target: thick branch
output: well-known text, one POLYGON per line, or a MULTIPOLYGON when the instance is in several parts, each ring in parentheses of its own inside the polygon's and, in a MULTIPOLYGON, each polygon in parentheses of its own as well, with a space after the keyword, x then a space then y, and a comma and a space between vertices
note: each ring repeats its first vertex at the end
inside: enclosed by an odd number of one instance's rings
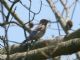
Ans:
MULTIPOLYGON (((32 59, 33 60, 37 59, 38 60, 38 59, 41 60, 49 58, 49 56, 52 57, 54 57, 62 55, 66 55, 74 53, 80 51, 80 38, 75 38, 77 39, 72 39, 68 41, 59 43, 57 45, 53 45, 42 48, 34 50, 32 50, 28 52, 17 53, 10 55, 10 59, 13 60, 18 60, 23 58, 26 57, 26 59, 24 60, 26 60, 31 57, 31 59, 28 59, 31 60, 32 59), (14 59, 14 57, 15 57, 15 58, 14 59)), ((3 59, 1 56, 0 58, 3 59)), ((4 56, 6 56, 5 54, 4 56)), ((3 55, 2 54, 2 56, 3 56, 3 55)))
POLYGON ((54 13, 57 20, 60 24, 66 34, 68 34, 68 32, 66 28, 66 20, 62 17, 60 12, 58 11, 53 1, 51 0, 47 0, 47 1, 53 12, 54 13))

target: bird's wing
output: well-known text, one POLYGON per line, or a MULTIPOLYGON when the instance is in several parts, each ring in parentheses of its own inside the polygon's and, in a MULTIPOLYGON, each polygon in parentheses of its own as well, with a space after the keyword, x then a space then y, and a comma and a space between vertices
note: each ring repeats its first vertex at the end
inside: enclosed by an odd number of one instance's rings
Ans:
POLYGON ((33 30, 30 34, 29 39, 36 39, 41 37, 42 36, 43 36, 45 30, 45 26, 43 25, 39 25, 38 27, 33 30))
POLYGON ((30 34, 30 36, 32 36, 36 35, 37 31, 32 31, 30 34))
POLYGON ((44 25, 40 25, 34 30, 40 31, 46 28, 45 27, 44 25))

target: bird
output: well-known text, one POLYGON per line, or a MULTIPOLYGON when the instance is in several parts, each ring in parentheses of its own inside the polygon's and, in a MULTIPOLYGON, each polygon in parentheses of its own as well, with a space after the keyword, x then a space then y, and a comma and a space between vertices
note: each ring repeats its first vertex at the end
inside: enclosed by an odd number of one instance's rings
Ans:
POLYGON ((69 34, 69 29, 70 31, 72 27, 73 25, 73 24, 72 20, 67 20, 66 23, 65 29, 67 33, 65 34, 69 34))
POLYGON ((45 34, 47 25, 49 21, 50 20, 45 19, 41 19, 38 26, 36 28, 30 32, 30 35, 26 38, 27 39, 22 42, 23 44, 29 41, 34 41, 32 40, 38 41, 38 39, 39 39, 45 34))
POLYGON ((68 20, 66 26, 68 29, 68 30, 72 30, 71 29, 73 25, 72 21, 70 20, 68 20))

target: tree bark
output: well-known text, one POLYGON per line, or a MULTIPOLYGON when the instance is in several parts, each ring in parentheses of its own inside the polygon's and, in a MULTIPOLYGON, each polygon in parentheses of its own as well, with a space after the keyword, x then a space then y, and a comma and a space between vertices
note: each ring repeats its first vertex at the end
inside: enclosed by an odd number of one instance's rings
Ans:
MULTIPOLYGON (((74 53, 80 51, 80 38, 75 38, 77 39, 71 39, 71 40, 59 43, 56 45, 52 45, 45 47, 33 50, 31 50, 27 52, 18 53, 12 54, 10 56, 10 60, 16 60, 23 59, 25 56, 25 60, 27 60, 29 57, 30 59, 29 60, 36 60, 34 59, 41 60, 46 59, 52 57, 56 57, 62 55, 66 55, 74 53), (14 59, 14 57, 15 57, 15 58, 14 59), (32 58, 30 58, 30 57, 31 57, 32 58)), ((0 57, 2 59, 4 58, 0 57)), ((2 56, 4 55, 0 55, 2 56)), ((6 56, 5 54, 4 56, 6 56)))

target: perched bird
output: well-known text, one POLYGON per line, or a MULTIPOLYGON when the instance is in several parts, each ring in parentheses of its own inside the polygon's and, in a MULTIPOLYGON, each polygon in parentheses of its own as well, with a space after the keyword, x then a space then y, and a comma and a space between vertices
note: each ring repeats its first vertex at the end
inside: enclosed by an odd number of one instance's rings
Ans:
POLYGON ((66 23, 66 28, 65 26, 67 34, 69 33, 69 29, 70 31, 73 25, 73 22, 71 20, 67 20, 66 23))
POLYGON ((31 31, 30 35, 26 38, 27 39, 22 42, 22 43, 26 43, 26 42, 35 40, 36 41, 43 36, 46 30, 47 23, 49 22, 49 21, 45 19, 41 19, 43 20, 40 20, 39 25, 32 31, 31 31))
POLYGON ((71 29, 73 25, 72 21, 70 20, 68 20, 66 26, 68 29, 68 30, 72 30, 71 29))

